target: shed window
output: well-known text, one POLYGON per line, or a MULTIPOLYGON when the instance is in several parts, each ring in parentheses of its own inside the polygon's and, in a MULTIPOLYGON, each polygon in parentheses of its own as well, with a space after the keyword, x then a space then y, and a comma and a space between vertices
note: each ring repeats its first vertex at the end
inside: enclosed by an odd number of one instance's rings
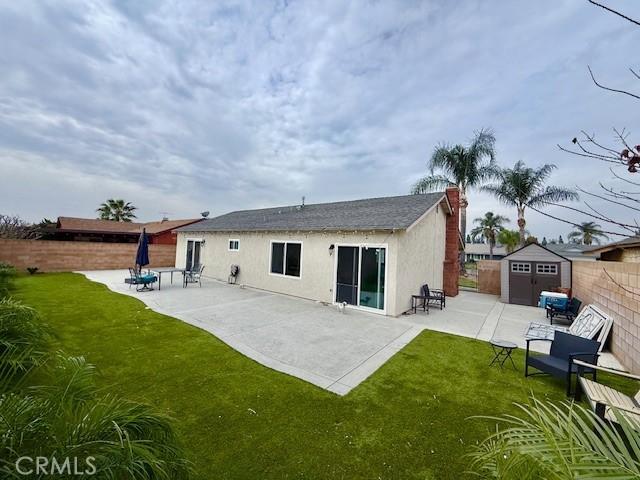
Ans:
POLYGON ((230 239, 229 242, 229 250, 232 251, 238 251, 239 249, 239 240, 234 239, 230 239))
POLYGON ((297 242, 273 242, 271 245, 271 258, 270 273, 295 277, 300 277, 301 267, 301 256, 302 244, 297 242))
POLYGON ((536 273, 539 274, 543 274, 556 275, 557 273, 557 268, 558 268, 556 264, 536 264, 536 273))
POLYGON ((531 264, 529 263, 513 262, 511 264, 511 272, 518 273, 531 273, 531 264))

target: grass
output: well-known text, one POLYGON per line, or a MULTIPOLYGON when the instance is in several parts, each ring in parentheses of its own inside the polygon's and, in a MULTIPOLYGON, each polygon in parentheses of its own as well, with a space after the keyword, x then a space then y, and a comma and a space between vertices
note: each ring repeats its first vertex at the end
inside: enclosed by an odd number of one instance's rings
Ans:
MULTIPOLYGON (((424 332, 346 397, 339 397, 293 377, 270 370, 234 351, 210 334, 175 319, 151 311, 136 299, 111 292, 104 286, 89 281, 79 274, 44 274, 17 278, 15 296, 38 309, 58 334, 56 347, 74 355, 84 355, 100 369, 102 385, 131 399, 142 400, 163 409, 175 418, 178 433, 193 463, 196 479, 305 479, 465 479, 470 448, 496 428, 490 421, 468 417, 518 412, 512 402, 526 402, 532 390, 538 399, 564 399, 563 384, 546 377, 523 378, 521 371, 487 367, 493 355, 486 342, 433 332, 424 332)), ((516 362, 522 369, 523 351, 514 352, 516 362)))
POLYGON ((463 276, 459 276, 458 286, 476 289, 477 287, 477 280, 476 280, 472 278, 468 278, 463 276))

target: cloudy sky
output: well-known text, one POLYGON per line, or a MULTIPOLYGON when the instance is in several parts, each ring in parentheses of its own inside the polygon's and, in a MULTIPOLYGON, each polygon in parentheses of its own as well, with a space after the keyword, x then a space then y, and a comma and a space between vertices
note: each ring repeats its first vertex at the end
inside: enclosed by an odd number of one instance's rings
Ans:
MULTIPOLYGON (((98 204, 110 197, 125 198, 139 207, 139 219, 196 217, 205 209, 217 215, 231 210, 298 203, 304 194, 308 203, 402 194, 425 172, 429 156, 439 142, 465 143, 477 128, 490 127, 496 133, 499 164, 510 165, 521 159, 533 166, 549 162, 559 165, 551 183, 597 189, 597 181, 613 177, 604 164, 569 156, 557 149, 584 129, 614 146, 612 127, 626 127, 640 139, 640 116, 634 100, 595 88, 587 74, 588 63, 602 81, 615 87, 637 88, 627 66, 637 67, 640 29, 581 0, 511 1, 281 1, 230 2, 130 0, 65 2, 25 1, 0 3, 0 213, 18 214, 31 221, 63 215, 93 217, 98 204)), ((528 217, 530 231, 541 237, 565 234, 570 228, 532 213, 528 217)), ((482 194, 472 194, 469 217, 474 218, 491 209, 515 219, 515 213, 482 194)), ((640 4, 609 0, 608 4, 640 18, 640 4)))

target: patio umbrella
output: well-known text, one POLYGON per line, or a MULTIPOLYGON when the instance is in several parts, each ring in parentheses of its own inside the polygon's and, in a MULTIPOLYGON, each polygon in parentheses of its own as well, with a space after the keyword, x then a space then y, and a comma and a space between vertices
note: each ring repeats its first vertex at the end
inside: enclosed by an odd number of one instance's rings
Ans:
POLYGON ((146 229, 144 227, 139 239, 136 257, 136 264, 139 269, 149 264, 148 243, 148 238, 146 233, 146 229))

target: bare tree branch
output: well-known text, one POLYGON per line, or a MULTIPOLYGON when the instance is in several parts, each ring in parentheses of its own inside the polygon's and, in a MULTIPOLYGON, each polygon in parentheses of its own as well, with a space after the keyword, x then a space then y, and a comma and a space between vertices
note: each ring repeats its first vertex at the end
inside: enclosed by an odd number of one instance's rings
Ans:
POLYGON ((624 90, 615 89, 613 88, 607 87, 601 84, 596 80, 594 75, 590 67, 588 65, 588 69, 592 79, 596 86, 608 91, 624 94, 640 100, 640 96, 634 94, 624 90))
POLYGON ((639 26, 640 26, 640 22, 633 19, 611 8, 606 6, 599 3, 594 0, 586 0, 590 3, 601 8, 614 14, 626 20, 639 26))

